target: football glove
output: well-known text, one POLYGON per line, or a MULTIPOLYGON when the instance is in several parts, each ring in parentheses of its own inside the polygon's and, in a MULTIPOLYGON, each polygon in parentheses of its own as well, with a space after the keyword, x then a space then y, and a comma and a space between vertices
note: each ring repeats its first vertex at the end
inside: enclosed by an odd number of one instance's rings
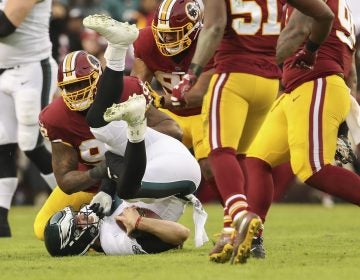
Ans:
POLYGON ((106 192, 100 191, 93 197, 90 203, 90 208, 99 218, 103 218, 104 216, 109 214, 111 209, 112 203, 112 197, 108 194, 106 192))
POLYGON ((181 106, 185 105, 185 96, 186 94, 196 82, 197 81, 197 77, 192 71, 188 71, 188 73, 187 74, 183 76, 182 80, 172 89, 172 94, 171 99, 173 107, 174 106, 181 106))
POLYGON ((151 104, 156 108, 163 108, 164 104, 164 96, 161 95, 156 92, 151 86, 148 82, 145 82, 143 86, 144 89, 147 89, 143 92, 147 91, 151 99, 151 104))
POLYGON ((342 164, 353 163, 356 159, 356 157, 353 151, 350 143, 347 137, 343 135, 340 135, 337 140, 337 143, 335 157, 335 161, 338 166, 342 166, 342 164))
POLYGON ((312 70, 316 61, 317 57, 317 51, 312 52, 305 47, 304 48, 297 52, 294 59, 291 64, 291 68, 295 67, 300 68, 312 70))

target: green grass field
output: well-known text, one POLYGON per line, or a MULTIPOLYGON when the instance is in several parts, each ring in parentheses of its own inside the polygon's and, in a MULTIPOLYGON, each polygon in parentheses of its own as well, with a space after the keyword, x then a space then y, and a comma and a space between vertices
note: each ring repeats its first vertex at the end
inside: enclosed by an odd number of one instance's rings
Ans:
MULTIPOLYGON (((45 279, 49 280, 62 279, 143 279, 151 280, 186 279, 192 280, 201 279, 259 279, 263 280, 274 279, 308 280, 313 279, 360 279, 360 217, 358 208, 350 205, 337 204, 335 208, 329 209, 324 208, 320 205, 299 205, 279 204, 272 207, 265 229, 265 243, 267 251, 267 256, 265 260, 250 259, 246 265, 215 264, 208 261, 207 255, 212 246, 211 242, 198 249, 194 248, 192 239, 186 242, 183 250, 169 252, 157 255, 142 255, 123 257, 113 257, 96 254, 80 257, 53 258, 48 255, 42 242, 36 240, 32 232, 32 225, 37 209, 33 207, 15 207, 10 210, 10 221, 12 226, 13 238, 0 239, 0 279, 45 279)), ((219 205, 206 205, 205 207, 209 215, 207 230, 210 238, 220 230, 222 210, 219 205)), ((181 222, 193 229, 192 220, 192 211, 188 208, 181 222)))

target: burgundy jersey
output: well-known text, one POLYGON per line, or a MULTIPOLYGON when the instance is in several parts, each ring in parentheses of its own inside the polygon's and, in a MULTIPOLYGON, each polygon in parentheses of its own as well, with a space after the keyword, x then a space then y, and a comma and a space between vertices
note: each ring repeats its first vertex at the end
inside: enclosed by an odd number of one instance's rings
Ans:
POLYGON ((245 1, 225 0, 227 11, 227 22, 223 38, 215 56, 216 73, 239 72, 252 74, 268 78, 281 78, 281 71, 277 65, 275 60, 277 39, 281 30, 281 22, 283 6, 285 0, 265 0, 245 1))
MULTIPOLYGON (((158 49, 152 33, 151 27, 147 27, 140 30, 138 38, 134 43, 134 47, 135 57, 140 59, 145 63, 156 79, 161 85, 166 94, 171 94, 173 87, 178 84, 186 73, 189 67, 195 51, 196 42, 193 42, 189 48, 175 57, 167 57, 162 55, 158 49)), ((186 116, 200 114, 201 110, 201 106, 197 108, 178 108, 170 110, 175 114, 181 116, 186 116)), ((213 61, 210 61, 208 65, 203 71, 206 71, 213 67, 213 61)))
MULTIPOLYGON (((104 144, 96 139, 90 131, 90 129, 86 121, 86 111, 71 111, 66 105, 61 97, 59 97, 46 107, 42 111, 39 116, 39 123, 42 134, 52 142, 60 142, 72 147, 77 151, 79 164, 78 169, 82 171, 90 169, 97 163, 104 159, 104 154, 106 150, 104 144)), ((134 77, 124 77, 124 88, 120 102, 126 101, 131 94, 142 94, 143 91, 140 80, 134 77)), ((92 188, 87 191, 93 191, 93 188, 92 188)))
MULTIPOLYGON (((331 32, 329 36, 326 40, 320 47, 318 51, 317 61, 314 66, 313 70, 309 70, 297 68, 290 68, 291 63, 293 60, 294 56, 292 56, 285 61, 283 71, 283 77, 282 82, 285 88, 285 92, 289 92, 301 84, 308 81, 334 74, 340 73, 344 75, 345 79, 348 77, 352 63, 352 56, 355 49, 355 34, 352 16, 345 0, 328 0, 327 4, 331 9, 335 16, 331 32)), ((293 10, 293 8, 289 6, 287 12, 287 21, 293 10)))

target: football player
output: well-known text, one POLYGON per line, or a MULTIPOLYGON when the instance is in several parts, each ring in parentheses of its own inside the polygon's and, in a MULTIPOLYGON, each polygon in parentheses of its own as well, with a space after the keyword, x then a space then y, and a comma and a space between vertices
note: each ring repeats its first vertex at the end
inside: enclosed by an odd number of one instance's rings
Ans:
POLYGON ((340 125, 348 115, 351 102, 356 104, 354 108, 358 107, 355 100, 351 101, 349 87, 353 87, 354 78, 353 56, 355 44, 354 26, 351 13, 345 0, 329 0, 325 2, 335 15, 330 35, 320 47, 312 44, 312 49, 304 42, 311 32, 311 27, 306 16, 289 6, 287 10, 288 16, 288 21, 278 40, 277 51, 278 62, 282 62, 289 52, 294 52, 284 63, 282 81, 285 87, 285 93, 277 99, 248 152, 249 174, 248 198, 253 210, 264 219, 271 203, 271 199, 274 186, 270 175, 271 169, 283 162, 290 161, 292 169, 301 181, 312 187, 360 206, 360 179, 358 175, 350 171, 331 164, 335 155, 337 134, 340 125), (307 58, 302 62, 297 61, 300 56, 307 58), (312 63, 317 60, 316 64, 312 63))
POLYGON ((52 1, 48 0, 41 1, 37 0, 22 1, 12 0, 0 1, 0 102, 2 109, 0 116, 0 164, 1 168, 0 177, 0 237, 10 237, 11 233, 7 217, 11 204, 12 199, 18 184, 16 161, 17 146, 32 161, 39 170, 42 177, 51 188, 55 188, 56 182, 51 166, 51 155, 44 145, 43 140, 38 130, 37 120, 39 112, 48 104, 56 90, 56 79, 57 65, 51 55, 52 46, 49 37, 49 23, 52 1))
MULTIPOLYGON (((184 196, 194 192, 200 180, 200 169, 196 161, 182 144, 176 140, 146 127, 146 101, 143 95, 138 96, 133 95, 125 102, 108 107, 119 99, 118 92, 114 87, 115 82, 122 89, 123 83, 118 81, 122 79, 126 51, 128 47, 138 35, 138 30, 133 26, 118 22, 109 17, 101 15, 93 15, 85 18, 83 22, 85 26, 98 32, 106 38, 109 42, 105 55, 107 63, 98 92, 92 105, 86 115, 86 119, 91 127, 91 131, 98 139, 106 144, 109 151, 106 155, 109 176, 115 180, 103 179, 100 192, 95 195, 90 204, 90 209, 94 210, 96 214, 87 215, 86 219, 93 223, 97 215, 110 213, 113 206, 117 208, 113 213, 102 221, 100 231, 101 248, 108 254, 129 254, 134 253, 134 248, 141 253, 153 253, 163 251, 177 246, 183 243, 188 236, 188 229, 174 222, 150 220, 142 217, 133 209, 125 209, 127 202, 116 203, 117 194, 123 198, 125 194, 132 198, 138 193, 138 189, 153 193, 157 197, 167 197, 144 208, 150 208, 161 217, 175 222, 183 212, 183 203, 172 195, 184 196), (126 236, 134 230, 139 230, 138 236, 126 236), (127 216, 127 212, 132 212, 133 218, 127 216), (121 222, 120 226, 117 221, 121 222)), ((49 253, 55 256, 81 254, 85 252, 98 236, 97 228, 91 225, 82 226, 68 207, 51 218, 45 230, 45 243, 49 253), (67 229, 67 238, 63 238, 63 231, 58 228, 67 229)), ((140 202, 134 205, 142 206, 140 202)))
POLYGON ((45 230, 45 245, 48 252, 53 256, 65 256, 84 255, 91 248, 99 252, 103 252, 107 255, 122 255, 149 254, 160 253, 171 249, 178 248, 185 242, 189 235, 189 229, 182 225, 176 222, 181 216, 184 210, 184 202, 173 196, 159 200, 155 200, 147 202, 129 202, 116 197, 113 204, 113 212, 108 216, 101 219, 87 206, 83 207, 77 214, 72 207, 67 207, 53 215, 47 224, 45 230))
MULTIPOLYGON (((216 51, 215 58, 216 72, 211 79, 209 88, 203 103, 202 110, 205 132, 204 144, 209 152, 208 156, 218 189, 225 204, 224 211, 224 224, 222 234, 218 242, 210 253, 210 261, 225 262, 231 259, 231 263, 245 263, 250 254, 250 248, 253 237, 263 225, 259 216, 250 211, 246 196, 246 172, 244 158, 247 149, 255 136, 278 93, 279 83, 281 72, 275 60, 275 49, 276 41, 281 29, 281 18, 284 1, 227 1, 205 0, 205 10, 204 25, 199 35, 195 53, 188 71, 179 84, 173 89, 172 94, 179 102, 185 98, 187 93, 196 82, 206 64, 216 51)), ((334 15, 322 0, 314 1, 289 0, 288 3, 297 7, 313 18, 312 25, 312 31, 307 45, 311 50, 323 42, 329 33, 334 15)), ((309 51, 296 57, 299 63, 306 60, 309 51)))
POLYGON ((138 38, 134 43, 134 51, 135 59, 131 74, 138 77, 143 81, 151 82, 154 77, 157 80, 165 93, 164 97, 159 97, 158 106, 164 108, 159 110, 161 110, 170 116, 179 124, 183 131, 183 142, 189 149, 192 148, 195 156, 201 166, 203 175, 207 182, 203 181, 203 187, 206 183, 212 186, 214 183, 212 174, 206 159, 207 155, 202 145, 203 137, 202 131, 201 108, 202 100, 208 86, 213 71, 213 64, 211 61, 199 78, 197 83, 182 102, 178 102, 178 100, 171 101, 171 93, 173 88, 187 71, 194 53, 199 32, 202 28, 203 12, 203 4, 201 0, 187 0, 183 1, 175 0, 162 0, 154 16, 151 26, 141 29, 138 38))
MULTIPOLYGON (((107 130, 114 126, 116 130, 113 135, 118 142, 114 152, 124 154, 127 141, 126 136, 126 126, 123 122, 101 127, 106 124, 102 116, 104 110, 115 102, 126 100, 133 93, 140 94, 149 93, 140 80, 134 77, 125 77, 123 82, 122 72, 124 65, 117 57, 122 50, 129 46, 125 45, 112 56, 108 57, 108 64, 113 65, 118 71, 106 67, 98 88, 98 80, 101 73, 99 62, 92 56, 82 51, 71 53, 66 56, 59 70, 59 85, 62 90, 63 98, 55 101, 44 110, 40 116, 43 133, 49 137, 52 143, 54 171, 58 179, 60 188, 55 189, 37 216, 34 227, 37 237, 42 240, 44 228, 51 215, 70 204, 78 209, 82 203, 89 203, 93 194, 78 191, 85 190, 89 191, 89 187, 99 182, 104 176, 104 169, 102 165, 89 169, 104 158, 105 147, 102 134, 107 135, 105 131, 98 133, 102 141, 97 140, 90 130, 85 118, 87 113, 91 112, 88 117, 90 122, 95 121, 94 127, 100 123, 99 129, 107 130), (101 91, 106 92, 105 96, 97 94, 94 102, 94 94, 101 91), (101 118, 97 117, 100 111, 101 118), (85 167, 79 163, 85 163, 85 167)), ((162 197, 168 195, 169 190, 162 187, 162 183, 170 181, 174 182, 173 186, 179 194, 192 192, 196 190, 200 179, 197 178, 199 169, 197 162, 178 140, 155 131, 149 128, 148 139, 146 143, 148 166, 144 179, 148 182, 147 186, 153 190, 149 192, 146 188, 141 188, 141 194, 136 195, 162 197), (192 168, 182 168, 182 166, 192 166, 192 168), (167 172, 168 168, 175 172, 167 172), (180 176, 181 182, 177 181, 180 176)), ((177 136, 178 127, 175 122, 163 113, 150 106, 147 112, 148 124, 160 129, 165 127, 167 131, 175 131, 177 136)), ((120 38, 124 37, 122 33, 128 26, 124 26, 108 17, 94 16, 94 20, 104 21, 106 26, 113 24, 120 29, 115 34, 120 38)), ((141 187, 128 181, 126 183, 134 186, 131 194, 120 193, 122 197, 131 196, 141 187)), ((122 165, 123 160, 109 153, 110 161, 122 165)), ((127 147, 134 146, 133 151, 140 153, 138 159, 142 158, 141 149, 130 143, 127 147)), ((137 127, 131 134, 135 137, 141 137, 137 127)), ((142 134, 146 129, 146 122, 142 122, 141 127, 142 134)), ((131 163, 124 163, 124 169, 131 169, 131 163)), ((111 53, 111 42, 108 48, 107 54, 111 53)), ((121 177, 122 171, 117 172, 117 177, 121 177)), ((137 178, 142 178, 143 174, 139 173, 137 178)))

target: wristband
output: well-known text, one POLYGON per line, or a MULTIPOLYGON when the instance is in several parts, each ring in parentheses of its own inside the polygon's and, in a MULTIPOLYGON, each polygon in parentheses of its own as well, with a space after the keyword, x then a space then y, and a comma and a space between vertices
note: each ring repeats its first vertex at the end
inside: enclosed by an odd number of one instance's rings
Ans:
POLYGON ((203 69, 200 65, 193 63, 191 63, 189 67, 189 73, 191 73, 195 75, 197 77, 199 77, 201 74, 203 69))
POLYGON ((135 223, 134 229, 137 230, 140 223, 142 219, 142 217, 140 214, 135 223))
POLYGON ((307 47, 305 48, 311 52, 313 52, 317 51, 317 50, 320 46, 320 45, 314 42, 309 39, 307 40, 309 41, 307 41, 305 46, 307 47))

